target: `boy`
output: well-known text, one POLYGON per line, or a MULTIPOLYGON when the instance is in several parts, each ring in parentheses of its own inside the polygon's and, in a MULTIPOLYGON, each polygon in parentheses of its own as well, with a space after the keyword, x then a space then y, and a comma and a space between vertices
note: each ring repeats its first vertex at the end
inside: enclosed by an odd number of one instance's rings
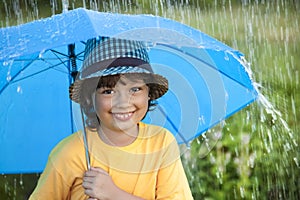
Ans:
POLYGON ((80 75, 80 79, 76 80, 70 87, 70 98, 80 104, 86 116, 86 134, 88 141, 91 168, 87 170, 83 137, 81 132, 74 133, 59 143, 51 153, 46 167, 30 199, 97 199, 101 200, 108 199, 193 199, 188 184, 182 165, 176 140, 170 132, 162 127, 146 124, 141 121, 150 109, 155 106, 155 100, 165 94, 168 89, 168 82, 166 78, 153 73, 145 46, 142 42, 114 38, 98 37, 87 41, 83 65, 80 75))

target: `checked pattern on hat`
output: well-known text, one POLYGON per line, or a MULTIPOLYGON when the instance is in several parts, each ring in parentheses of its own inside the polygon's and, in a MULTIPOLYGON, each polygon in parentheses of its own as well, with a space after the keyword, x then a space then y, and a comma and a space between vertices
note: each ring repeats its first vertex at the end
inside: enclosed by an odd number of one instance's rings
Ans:
POLYGON ((89 66, 95 63, 97 63, 106 60, 121 58, 135 58, 140 59, 149 63, 149 59, 144 43, 139 41, 126 40, 122 39, 102 37, 98 37, 88 41, 87 43, 84 62, 84 66, 89 66))

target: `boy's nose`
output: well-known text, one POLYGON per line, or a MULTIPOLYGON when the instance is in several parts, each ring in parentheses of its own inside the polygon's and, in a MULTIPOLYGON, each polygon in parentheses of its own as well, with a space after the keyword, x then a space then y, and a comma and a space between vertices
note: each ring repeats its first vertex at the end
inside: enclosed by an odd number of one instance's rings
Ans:
POLYGON ((120 107, 124 107, 129 105, 131 100, 132 95, 128 92, 118 92, 118 93, 115 97, 113 101, 113 104, 120 107))

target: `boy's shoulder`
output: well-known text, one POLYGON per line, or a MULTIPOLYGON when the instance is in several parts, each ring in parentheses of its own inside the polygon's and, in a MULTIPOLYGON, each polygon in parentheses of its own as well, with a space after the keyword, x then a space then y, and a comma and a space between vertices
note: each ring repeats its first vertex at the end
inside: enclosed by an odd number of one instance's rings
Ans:
POLYGON ((155 131, 166 132, 170 133, 171 132, 167 129, 163 127, 158 125, 150 124, 144 122, 140 122, 139 125, 142 129, 143 128, 155 131))
POLYGON ((78 131, 64 138, 55 146, 51 152, 51 155, 54 156, 57 154, 61 154, 58 152, 65 152, 64 155, 67 156, 67 154, 75 154, 80 153, 77 151, 82 151, 82 148, 79 147, 83 146, 82 131, 78 131))
POLYGON ((161 126, 156 125, 152 124, 148 124, 143 122, 140 122, 140 127, 145 131, 143 131, 145 135, 149 136, 162 137, 165 139, 170 140, 175 140, 175 138, 173 134, 167 129, 161 126))

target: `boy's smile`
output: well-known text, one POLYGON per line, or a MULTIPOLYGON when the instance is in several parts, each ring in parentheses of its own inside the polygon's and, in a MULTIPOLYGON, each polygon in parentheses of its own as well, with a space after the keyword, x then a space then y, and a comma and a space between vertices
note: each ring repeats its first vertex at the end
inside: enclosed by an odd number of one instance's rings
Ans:
POLYGON ((117 120, 125 121, 130 119, 134 112, 130 112, 126 113, 113 113, 114 118, 119 119, 117 120))

